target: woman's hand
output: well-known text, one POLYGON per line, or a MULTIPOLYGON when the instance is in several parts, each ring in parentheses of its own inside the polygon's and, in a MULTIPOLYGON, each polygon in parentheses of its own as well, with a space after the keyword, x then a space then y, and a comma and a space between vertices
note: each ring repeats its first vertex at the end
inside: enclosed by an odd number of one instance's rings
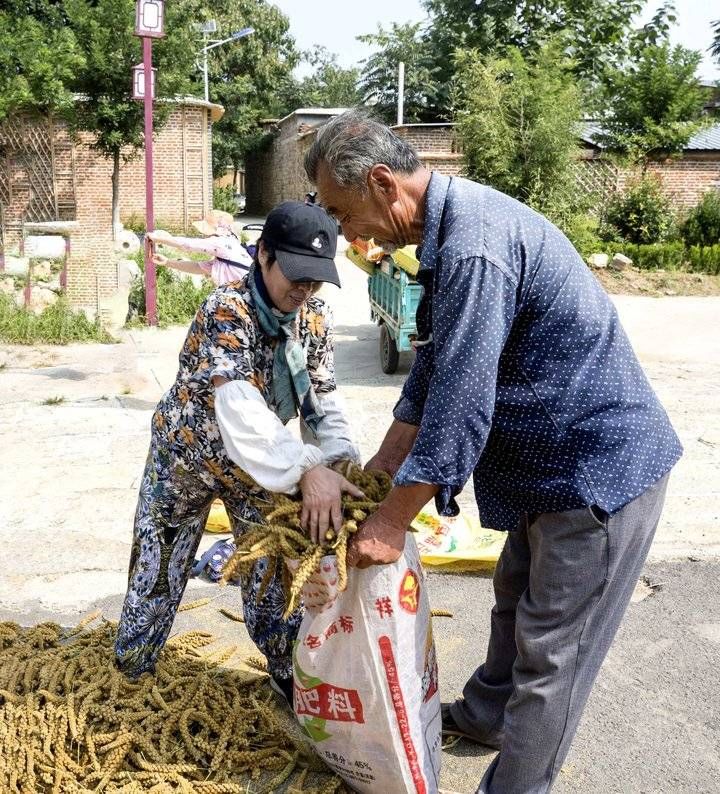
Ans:
POLYGON ((331 525, 337 534, 340 530, 342 525, 342 508, 341 501, 343 492, 361 499, 365 498, 363 492, 338 473, 322 465, 319 465, 305 472, 300 481, 300 488, 303 499, 301 518, 301 524, 314 543, 322 544, 325 540, 325 536, 331 525))
POLYGON ((172 237, 170 233, 164 230, 154 230, 146 233, 146 237, 151 241, 155 243, 162 242, 172 237))
POLYGON ((167 265, 168 261, 168 257, 158 253, 154 253, 152 257, 152 262, 157 266, 163 266, 167 265))

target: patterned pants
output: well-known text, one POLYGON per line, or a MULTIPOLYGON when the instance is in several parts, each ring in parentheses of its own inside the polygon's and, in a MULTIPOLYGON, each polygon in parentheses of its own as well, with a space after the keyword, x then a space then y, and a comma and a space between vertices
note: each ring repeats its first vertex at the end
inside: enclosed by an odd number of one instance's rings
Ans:
MULTIPOLYGON (((230 462, 202 461, 191 466, 175 459, 161 439, 154 434, 141 484, 135 519, 128 588, 121 615, 115 649, 119 667, 133 678, 153 669, 157 658, 167 639, 190 573, 212 502, 216 498, 221 498, 225 505, 235 537, 239 538, 248 527, 248 522, 257 522, 261 517, 247 502, 248 487, 237 478, 238 470, 230 462)), ((261 559, 241 583, 244 615, 249 636, 268 660, 268 670, 273 676, 286 678, 292 676, 292 648, 302 617, 302 609, 296 610, 286 622, 282 620, 285 599, 280 565, 259 603, 257 597, 261 581, 269 563, 269 559, 261 559)))

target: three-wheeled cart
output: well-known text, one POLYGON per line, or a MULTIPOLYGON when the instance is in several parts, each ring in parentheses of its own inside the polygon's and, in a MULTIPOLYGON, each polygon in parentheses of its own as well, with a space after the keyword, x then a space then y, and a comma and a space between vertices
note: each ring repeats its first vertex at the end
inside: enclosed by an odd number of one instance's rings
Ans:
POLYGON ((422 293, 422 287, 413 277, 412 271, 417 272, 417 262, 411 254, 403 250, 392 256, 388 255, 376 263, 368 261, 363 250, 356 242, 347 248, 347 255, 350 260, 368 274, 368 288, 370 303, 371 317, 380 327, 380 361, 383 372, 389 375, 397 371, 400 352, 411 351, 417 334, 416 321, 416 312, 422 293), (400 260, 403 266, 401 268, 396 260, 400 260))

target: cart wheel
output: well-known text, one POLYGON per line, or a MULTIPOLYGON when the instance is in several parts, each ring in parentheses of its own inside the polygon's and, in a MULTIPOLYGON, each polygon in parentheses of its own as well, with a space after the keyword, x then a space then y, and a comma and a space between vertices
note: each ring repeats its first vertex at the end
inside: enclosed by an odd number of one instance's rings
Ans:
POLYGON ((389 331, 385 323, 380 326, 380 358, 382 371, 386 374, 392 374, 396 372, 399 364, 399 352, 395 341, 389 331))

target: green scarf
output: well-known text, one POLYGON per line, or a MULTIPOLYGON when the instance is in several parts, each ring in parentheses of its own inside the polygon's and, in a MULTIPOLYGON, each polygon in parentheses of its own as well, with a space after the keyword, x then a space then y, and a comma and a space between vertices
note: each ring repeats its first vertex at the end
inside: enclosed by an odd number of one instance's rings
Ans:
POLYGON ((284 314, 270 307, 262 295, 266 290, 264 282, 259 290, 257 281, 262 279, 261 271, 254 265, 248 277, 248 284, 258 316, 260 326, 266 334, 278 340, 273 359, 272 407, 275 413, 284 424, 298 415, 298 408, 303 420, 315 435, 318 425, 324 414, 313 388, 308 374, 305 352, 301 343, 293 334, 298 310, 284 314))

